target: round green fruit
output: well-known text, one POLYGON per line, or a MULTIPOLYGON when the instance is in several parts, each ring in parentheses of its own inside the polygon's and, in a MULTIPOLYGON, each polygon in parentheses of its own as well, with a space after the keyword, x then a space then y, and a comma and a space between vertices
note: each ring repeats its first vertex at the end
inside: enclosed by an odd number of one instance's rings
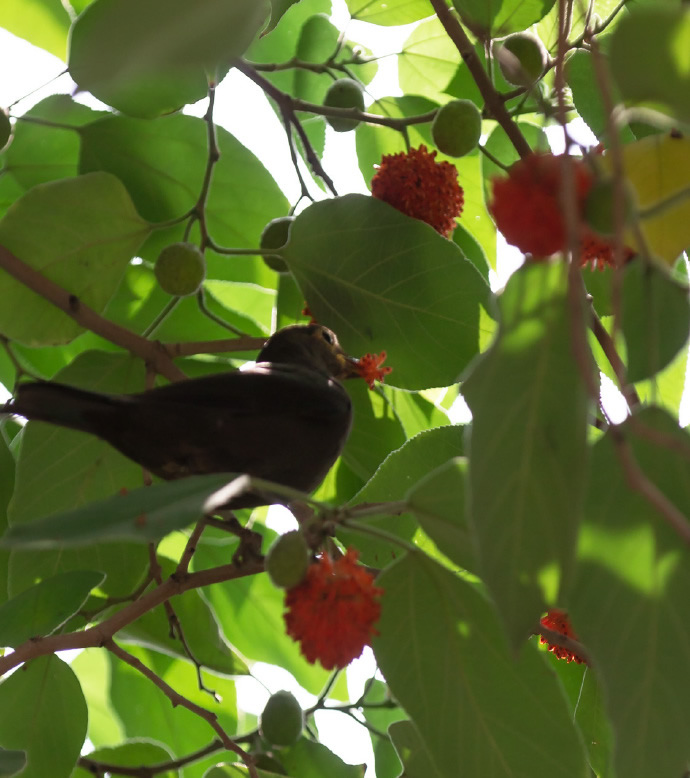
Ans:
POLYGON ((454 157, 461 157, 473 150, 480 140, 482 123, 480 111, 472 101, 464 99, 451 101, 440 108, 435 117, 431 129, 433 142, 442 153, 454 157))
POLYGON ((502 74, 507 82, 516 86, 530 86, 538 80, 544 71, 546 60, 545 52, 542 42, 532 33, 520 32, 508 37, 500 43, 497 52, 497 57, 502 74))
MULTIPOLYGON (((287 243, 288 239, 290 226, 296 217, 293 216, 286 216, 277 218, 268 223, 261 234, 260 243, 261 249, 270 251, 280 249, 287 243)), ((289 269, 286 263, 279 257, 268 255, 262 255, 264 262, 273 270, 280 273, 288 273, 289 269)))
POLYGON ((7 145, 12 131, 12 127, 8 116, 4 110, 0 109, 0 152, 7 145))
POLYGON ((290 589, 299 584, 303 579, 309 566, 310 556, 309 548, 303 535, 300 531, 295 530, 286 533, 278 537, 268 550, 265 560, 265 568, 272 582, 276 587, 290 589))
POLYGON ((189 243, 175 243, 164 248, 159 255, 154 268, 154 272, 160 286, 165 292, 174 296, 188 296, 197 292, 204 280, 206 273, 206 264, 203 254, 196 245, 189 243))
POLYGON ((260 730, 263 737, 271 744, 277 746, 288 746, 294 744, 299 738, 304 726, 304 714, 296 698, 288 691, 279 691, 270 697, 260 717, 260 730))
MULTIPOLYGON (((615 192, 615 187, 612 179, 605 179, 595 183, 590 190, 585 201, 584 210, 585 220, 591 229, 602 236, 611 237, 615 232, 615 218, 614 214, 615 192)), ((634 199, 630 187, 624 183, 623 190, 623 197, 624 201, 623 212, 624 225, 630 224, 634 211, 634 199)))
MULTIPOLYGON (((337 80, 329 87, 324 100, 323 106, 341 108, 354 108, 364 111, 364 99, 361 85, 356 81, 346 78, 337 80)), ((352 130, 359 124, 359 120, 355 119, 327 117, 327 121, 336 132, 346 132, 352 130)))

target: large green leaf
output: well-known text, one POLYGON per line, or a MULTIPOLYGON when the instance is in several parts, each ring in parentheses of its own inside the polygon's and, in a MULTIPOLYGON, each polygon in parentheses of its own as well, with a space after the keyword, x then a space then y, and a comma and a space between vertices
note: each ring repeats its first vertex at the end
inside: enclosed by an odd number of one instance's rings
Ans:
POLYGON ((542 19, 549 11, 554 4, 555 0, 502 0, 502 2, 488 2, 484 0, 452 0, 454 5, 464 23, 478 33, 490 33, 492 37, 500 37, 509 33, 523 30, 542 19))
POLYGON ((67 38, 70 25, 70 19, 65 7, 60 0, 4 0, 0 6, 0 25, 15 35, 28 41, 34 45, 44 49, 62 60, 66 60, 66 50, 67 38))
MULTIPOLYGON (((473 415, 469 453, 469 521, 476 540, 481 571, 507 627, 511 644, 516 648, 531 633, 542 612, 557 600, 560 590, 568 584, 573 563, 578 520, 584 492, 587 453, 586 440, 588 401, 585 384, 574 355, 573 330, 567 299, 567 265, 530 262, 513 275, 499 301, 502 322, 494 345, 477 362, 462 389, 473 415)), ((584 329, 579 334, 579 349, 587 349, 584 329)))
POLYGON ((627 377, 629 381, 636 382, 653 376, 669 365, 687 341, 690 330, 690 303, 687 286, 681 285, 672 279, 666 269, 653 262, 636 260, 626 266, 623 284, 622 328, 627 348, 627 377))
MULTIPOLYGON (((153 767, 171 761, 172 755, 169 750, 156 743, 139 740, 133 740, 114 747, 96 749, 85 755, 89 760, 110 765, 116 765, 132 769, 144 769, 148 766, 153 767)), ((69 778, 93 778, 94 772, 78 766, 69 778)), ((154 773, 161 778, 179 778, 179 772, 173 769, 154 773)))
POLYGON ((302 290, 310 309, 318 320, 336 330, 346 350, 355 355, 385 348, 394 371, 388 379, 392 385, 410 389, 446 386, 455 381, 479 348, 479 307, 486 299, 488 287, 473 265, 466 260, 456 245, 438 235, 434 229, 371 197, 354 194, 313 204, 297 217, 291 228, 289 243, 282 253, 302 290))
POLYGON ((681 121, 690 121, 690 72, 688 68, 687 53, 690 49, 690 10, 684 6, 661 6, 656 4, 649 7, 638 7, 622 19, 612 36, 610 48, 611 71, 626 101, 630 103, 650 103, 668 111, 681 121), (655 51, 653 60, 640 55, 640 51, 655 51))
POLYGON ((198 0, 192 6, 184 0, 95 0, 77 19, 70 32, 69 73, 80 88, 89 91, 104 103, 133 116, 151 118, 174 111, 205 96, 208 78, 214 79, 217 71, 224 75, 230 62, 245 51, 267 16, 269 4, 252 0, 198 0))
POLYGON ((394 694, 415 725, 439 776, 471 778, 556 778, 583 778, 587 774, 581 745, 558 683, 533 645, 522 646, 517 662, 508 650, 498 620, 488 601, 472 586, 421 553, 409 554, 382 573, 377 582, 385 591, 378 635, 373 643, 377 661, 394 694))
POLYGON ((421 738, 412 721, 407 720, 392 723, 389 728, 389 734, 400 760, 404 766, 404 776, 411 778, 443 778, 432 758, 425 743, 421 738))
POLYGON ((391 3, 384 0, 347 0, 348 9, 353 19, 360 21, 387 26, 401 25, 420 20, 431 15, 432 10, 427 0, 405 0, 401 2, 391 3))
POLYGON ((108 653, 100 648, 87 648, 79 653, 70 665, 77 676, 82 688, 88 707, 89 714, 88 727, 88 739, 96 748, 122 742, 126 737, 120 721, 112 705, 110 695, 110 663, 108 653))
MULTIPOLYGON (((175 115, 149 121, 120 117, 112 117, 96 122, 82 129, 81 171, 105 170, 117 176, 123 181, 140 213, 152 221, 161 222, 181 217, 194 206, 200 193, 207 161, 207 126, 202 120, 191 116, 175 115)), ((215 241, 222 246, 258 247, 262 230, 270 220, 287 212, 288 204, 276 183, 259 160, 227 131, 217 127, 220 158, 215 168, 205 212, 208 230, 215 241)), ((269 270, 259 257, 229 257, 207 252, 209 278, 257 283, 274 289, 277 275, 269 270)), ((163 245, 182 239, 182 225, 175 229, 155 233, 142 250, 142 255, 154 261, 163 245)))
MULTIPOLYGON (((601 679, 614 732, 616 774, 628 778, 677 778, 686 769, 690 751, 687 734, 690 729, 690 715, 684 702, 690 694, 690 627, 687 617, 687 595, 690 590, 690 560, 686 544, 644 497, 632 490, 617 453, 611 432, 595 445, 591 460, 589 489, 578 551, 577 576, 569 603, 574 628, 593 656, 601 679)), ((626 438, 644 474, 686 516, 690 515, 690 465, 686 454, 690 446, 690 436, 678 428, 676 420, 654 407, 623 423, 615 434, 626 438)))
MULTIPOLYGON (((3 436, 0 434, 0 533, 4 533, 8 526, 8 506, 14 489, 15 479, 15 460, 3 436)), ((4 603, 7 598, 7 593, 9 558, 9 551, 0 549, 0 603, 4 603)))
POLYGON ((176 529, 182 529, 203 516, 206 502, 214 493, 233 479, 233 475, 214 474, 190 477, 159 485, 141 488, 125 494, 116 494, 103 501, 31 521, 23 521, 11 527, 1 541, 3 546, 30 549, 46 549, 75 547, 87 547, 92 544, 125 541, 144 544, 157 540, 176 529))
MULTIPOLYGON (((150 231, 150 226, 137 213, 126 189, 115 176, 100 172, 36 186, 19 199, 7 212, 0 222, 0 243, 17 257, 98 312, 102 311, 118 285, 130 260, 150 231)), ((82 326, 46 300, 3 271, 0 271, 0 294, 4 302, 0 310, 0 330, 6 336, 32 346, 69 342, 83 330, 82 326)))
MULTIPOLYGON (((452 425, 421 432, 388 457, 367 484, 350 500, 351 504, 397 501, 403 500, 408 489, 412 487, 426 475, 452 458, 463 453, 464 426, 452 425)), ((364 563, 380 568, 395 558, 397 552, 389 543, 366 534, 339 529, 338 538, 347 545, 354 545, 361 553, 361 559, 364 563)), ((359 521, 365 525, 370 525, 410 542, 418 527, 417 521, 411 513, 397 516, 386 515, 369 517, 359 521)))
POLYGON ((32 660, 0 684, 0 746, 10 749, 21 749, 27 752, 27 766, 22 773, 22 778, 69 778, 78 758, 86 735, 87 721, 87 708, 78 680, 68 664, 53 655, 32 660))
POLYGON ((56 575, 37 584, 9 600, 0 607, 0 645, 14 647, 31 638, 46 636, 57 629, 81 608, 91 590, 100 584, 104 578, 103 573, 88 571, 74 571, 56 575))
POLYGON ((408 507, 412 510, 426 534, 431 538, 442 553, 460 567, 470 570, 476 570, 472 541, 465 516, 465 485, 467 461, 464 457, 455 457, 419 481, 408 493, 406 499, 408 507))
POLYGON ((326 776, 330 778, 363 778, 365 770, 365 765, 348 765, 339 757, 322 744, 302 738, 294 745, 280 751, 280 760, 290 775, 300 776, 300 778, 322 778, 326 776))
POLYGON ((5 171, 13 176, 25 190, 45 182, 77 176, 80 150, 79 127, 95 120, 102 114, 76 102, 67 95, 53 95, 43 100, 24 114, 25 119, 16 122, 13 140, 7 151, 5 171))
POLYGON ((444 90, 454 76, 461 61, 461 57, 456 47, 449 38, 437 16, 414 28, 398 57, 400 89, 407 95, 420 95, 439 102, 445 102, 444 90))

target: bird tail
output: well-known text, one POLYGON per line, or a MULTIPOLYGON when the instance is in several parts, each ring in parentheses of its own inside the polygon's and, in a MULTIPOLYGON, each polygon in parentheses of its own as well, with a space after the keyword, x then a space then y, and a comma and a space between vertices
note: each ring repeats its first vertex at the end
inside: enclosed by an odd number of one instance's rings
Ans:
POLYGON ((0 412, 19 415, 31 420, 38 420, 81 431, 94 432, 94 420, 112 414, 114 399, 107 395, 91 392, 60 384, 49 382, 32 382, 18 385, 15 399, 0 407, 0 412))

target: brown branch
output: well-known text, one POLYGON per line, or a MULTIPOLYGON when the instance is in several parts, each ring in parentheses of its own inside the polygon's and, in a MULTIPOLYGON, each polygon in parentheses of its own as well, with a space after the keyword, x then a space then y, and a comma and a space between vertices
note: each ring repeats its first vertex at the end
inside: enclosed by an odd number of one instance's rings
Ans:
POLYGON ((686 545, 690 546, 690 521, 645 474, 639 465, 626 438, 620 428, 614 426, 610 430, 617 454, 621 463, 629 488, 642 496, 651 506, 668 524, 686 545))
POLYGON ((624 397, 629 408, 633 410, 641 406, 641 400, 634 386, 627 382, 626 373, 626 368, 621 358, 616 349, 613 339, 604 326, 597 314, 592 309, 590 313, 590 326, 595 337, 601 347, 615 374, 620 390, 624 397))
POLYGON ((43 638, 31 639, 20 645, 11 653, 0 658, 0 676, 28 660, 63 650, 101 646, 121 629, 135 621, 141 616, 171 598, 187 591, 263 572, 263 561, 249 561, 241 566, 230 564, 188 574, 180 578, 172 576, 159 586, 97 625, 81 631, 53 635, 43 638))
POLYGON ((159 676, 134 656, 116 644, 111 638, 103 642, 104 647, 124 662, 142 674, 162 691, 170 700, 174 707, 181 706, 205 720, 216 733, 225 748, 237 754, 247 766, 251 778, 259 778, 251 756, 233 741, 218 721, 216 714, 194 703, 176 691, 159 676))
POLYGON ((128 776, 132 778, 150 778, 161 773, 178 770, 189 764, 196 762, 224 748, 223 742, 219 739, 214 739, 211 743, 195 752, 178 759, 140 767, 129 767, 102 762, 92 759, 87 756, 80 757, 77 764, 85 770, 97 774, 106 774, 128 776))
POLYGON ((55 306, 83 327, 128 351, 132 354, 142 359, 158 373, 173 381, 181 380, 186 378, 183 372, 173 364, 168 353, 155 342, 146 340, 127 329, 109 321, 54 282, 19 259, 4 247, 0 245, 0 267, 26 287, 55 306))
POLYGON ((521 158, 531 154, 530 147, 506 108, 502 98, 495 88, 477 56, 473 46, 462 27, 447 5, 445 0, 429 0, 447 34, 458 50, 469 70, 484 100, 487 111, 501 126, 521 158))

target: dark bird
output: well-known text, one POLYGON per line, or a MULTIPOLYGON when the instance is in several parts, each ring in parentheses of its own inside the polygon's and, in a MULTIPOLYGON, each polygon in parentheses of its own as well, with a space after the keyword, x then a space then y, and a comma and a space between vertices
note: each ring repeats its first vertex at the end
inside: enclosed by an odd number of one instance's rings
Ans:
MULTIPOLYGON (((97 435, 129 458, 163 479, 176 479, 191 475, 217 473, 244 473, 308 493, 318 487, 344 447, 352 423, 352 402, 339 380, 358 376, 358 362, 344 354, 333 332, 319 324, 289 326, 275 333, 266 343, 253 366, 227 373, 187 380, 131 395, 111 395, 91 392, 48 381, 19 384, 15 399, 0 409, 2 411, 97 435)), ((270 496, 246 495, 233 501, 229 507, 247 507, 272 502, 270 496)))

